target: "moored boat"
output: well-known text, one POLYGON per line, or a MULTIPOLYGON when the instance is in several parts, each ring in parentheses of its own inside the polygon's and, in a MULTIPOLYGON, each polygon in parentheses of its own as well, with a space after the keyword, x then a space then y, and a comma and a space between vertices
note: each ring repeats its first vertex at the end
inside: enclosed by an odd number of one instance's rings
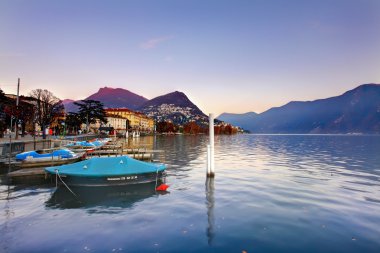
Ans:
POLYGON ((77 186, 110 186, 134 184, 154 182, 163 177, 164 172, 167 167, 163 164, 149 163, 136 160, 127 156, 120 156, 118 157, 94 157, 90 159, 69 165, 65 165, 45 168, 45 171, 58 177, 65 183, 68 185, 77 186))
POLYGON ((16 155, 16 161, 22 162, 19 165, 24 168, 31 167, 37 167, 50 166, 66 164, 72 163, 81 160, 83 157, 84 153, 75 153, 70 150, 66 149, 57 149, 55 150, 35 150, 21 153, 16 155))

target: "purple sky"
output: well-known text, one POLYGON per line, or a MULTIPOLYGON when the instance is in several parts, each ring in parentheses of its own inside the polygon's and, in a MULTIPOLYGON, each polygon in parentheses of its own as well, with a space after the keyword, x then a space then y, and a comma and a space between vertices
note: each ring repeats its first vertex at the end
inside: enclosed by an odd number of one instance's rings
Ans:
POLYGON ((48 89, 60 98, 83 99, 104 86, 124 88, 150 99, 176 90, 182 91, 206 113, 234 112, 239 113, 250 111, 261 112, 274 106, 280 106, 292 100, 311 100, 338 95, 363 83, 380 83, 380 0, 328 0, 306 1, 302 0, 272 1, 268 0, 194 1, 165 0, 137 1, 78 1, 2 0, 0 4, 0 88, 7 93, 16 93, 17 77, 21 78, 21 94, 28 94, 32 89, 41 88, 48 89))

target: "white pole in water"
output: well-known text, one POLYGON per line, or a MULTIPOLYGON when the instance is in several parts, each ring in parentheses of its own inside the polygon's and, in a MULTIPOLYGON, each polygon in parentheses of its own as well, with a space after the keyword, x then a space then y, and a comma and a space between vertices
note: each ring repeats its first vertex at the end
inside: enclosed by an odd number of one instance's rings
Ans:
POLYGON ((214 115, 215 114, 211 113, 209 115, 209 137, 210 143, 208 149, 208 162, 207 177, 213 177, 215 176, 214 165, 214 115))
POLYGON ((211 158, 210 160, 211 156, 211 148, 209 144, 207 146, 207 176, 210 174, 211 170, 210 171, 211 163, 211 158))

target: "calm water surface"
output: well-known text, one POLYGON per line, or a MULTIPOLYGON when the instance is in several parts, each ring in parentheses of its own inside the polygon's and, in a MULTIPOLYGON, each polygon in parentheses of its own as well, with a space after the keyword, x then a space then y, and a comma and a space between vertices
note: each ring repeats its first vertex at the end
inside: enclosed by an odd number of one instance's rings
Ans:
POLYGON ((215 180, 206 181, 205 173, 207 136, 177 136, 140 138, 141 143, 149 148, 166 150, 159 158, 169 165, 167 182, 170 186, 168 194, 157 194, 154 190, 154 184, 103 190, 74 189, 79 196, 78 200, 65 189, 47 185, 0 185, 0 252, 243 252, 380 252, 380 136, 237 135, 237 136, 216 136, 215 156, 216 172, 215 180))

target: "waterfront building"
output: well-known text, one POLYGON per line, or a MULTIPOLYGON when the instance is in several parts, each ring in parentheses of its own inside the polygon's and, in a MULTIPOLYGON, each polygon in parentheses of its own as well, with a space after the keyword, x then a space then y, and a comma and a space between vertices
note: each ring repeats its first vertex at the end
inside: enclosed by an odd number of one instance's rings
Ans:
POLYGON ((154 132, 154 120, 142 113, 130 110, 126 108, 108 108, 105 109, 107 117, 107 125, 113 127, 116 131, 121 132, 125 132, 127 125, 127 121, 128 119, 129 129, 136 130, 144 132, 154 132))

